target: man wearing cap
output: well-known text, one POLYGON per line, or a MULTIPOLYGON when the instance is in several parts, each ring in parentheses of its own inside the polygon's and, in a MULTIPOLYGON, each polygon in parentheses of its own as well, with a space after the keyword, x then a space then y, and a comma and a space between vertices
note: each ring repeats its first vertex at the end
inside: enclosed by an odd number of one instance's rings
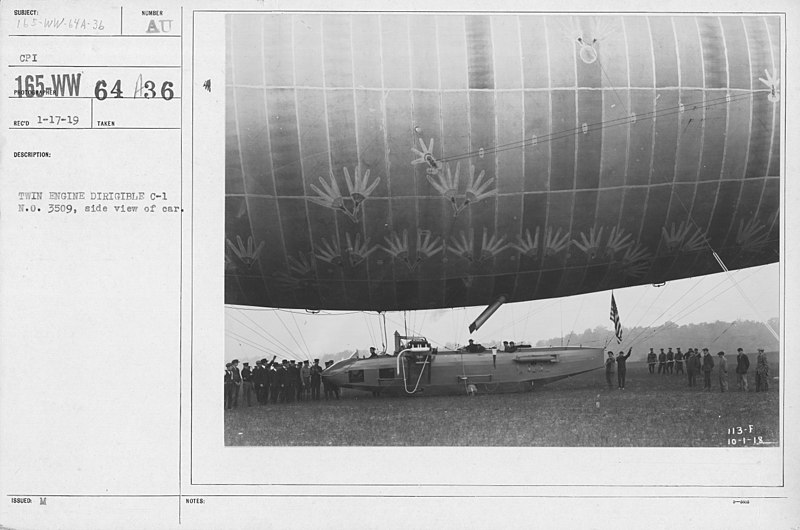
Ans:
POLYGON ((276 400, 281 403, 287 402, 288 374, 288 360, 284 359, 277 368, 276 373, 276 400))
POLYGON ((655 366, 657 362, 657 356, 653 350, 653 348, 650 348, 650 352, 647 355, 647 362, 650 375, 655 373, 655 366))
POLYGON ((233 394, 233 390, 234 386, 232 376, 232 364, 227 362, 225 366, 226 366, 224 378, 224 408, 228 409, 232 408, 233 394))
POLYGON ((605 362, 605 373, 607 384, 609 389, 613 389, 613 377, 616 363, 613 354, 610 350, 608 353, 608 357, 605 362))
POLYGON ((625 386, 626 372, 626 361, 630 356, 632 351, 632 347, 630 347, 626 355, 623 351, 619 351, 617 358, 616 356, 617 370, 617 376, 619 388, 620 390, 624 390, 625 386))
POLYGON ((232 378, 234 385, 232 405, 233 409, 238 407, 238 398, 242 381, 241 375, 238 366, 239 362, 238 359, 235 359, 231 362, 232 366, 232 378))
POLYGON ((298 362, 294 365, 295 367, 295 375, 294 373, 295 381, 295 396, 297 401, 302 401, 303 391, 304 393, 303 381, 301 373, 302 362, 298 362))
POLYGON ((719 351, 717 355, 719 363, 718 373, 720 388, 720 392, 726 392, 728 389, 727 361, 724 354, 724 351, 719 351))
POLYGON ((284 389, 286 396, 286 402, 293 402, 297 399, 299 372, 293 359, 288 362, 286 366, 287 371, 286 382, 284 389))
MULTIPOLYGON (((332 391, 332 384, 325 380, 322 381, 325 400, 329 400, 332 396, 333 392, 332 391)), ((335 363, 331 360, 325 361, 325 369, 329 368, 329 367, 335 363)))
POLYGON ((686 357, 686 373, 688 381, 688 386, 690 387, 694 386, 696 376, 695 363, 695 355, 694 351, 691 347, 687 350, 686 357))
POLYGON ((748 392, 748 386, 747 373, 750 365, 748 356, 744 352, 742 348, 737 348, 737 364, 736 368, 737 380, 737 388, 741 391, 748 392))
POLYGON ((759 348, 758 351, 756 373, 756 392, 763 390, 764 392, 768 391, 769 367, 766 355, 763 348, 759 348))
POLYGON ((317 401, 320 399, 320 392, 321 374, 323 370, 319 363, 319 359, 314 359, 314 364, 310 368, 310 381, 311 399, 317 401))
POLYGON ((302 382, 302 390, 301 394, 304 401, 309 399, 310 393, 310 370, 309 361, 305 360, 299 368, 302 382))
POLYGON ((689 363, 692 369, 692 373, 690 375, 690 386, 696 386, 696 377, 701 373, 702 369, 702 360, 700 351, 698 348, 694 348, 692 357, 689 363))
POLYGON ((704 390, 711 391, 711 373, 713 369, 714 365, 714 361, 709 352, 708 348, 703 348, 702 370, 704 379, 703 381, 704 385, 704 390))
POLYGON ((254 392, 254 389, 252 377, 252 372, 249 366, 249 362, 244 362, 243 367, 241 372, 243 395, 243 406, 246 400, 248 407, 252 406, 252 396, 254 392))
POLYGON ((266 404, 268 400, 269 386, 269 371, 268 364, 265 358, 256 362, 256 367, 253 373, 253 379, 255 390, 257 400, 259 404, 266 404))
POLYGON ((470 353, 479 353, 484 351, 485 349, 482 345, 474 343, 473 339, 469 339, 468 343, 469 343, 467 347, 466 346, 466 351, 470 353))
POLYGON ((684 355, 681 351, 681 347, 677 347, 677 351, 674 358, 675 362, 675 371, 676 375, 684 373, 683 364, 684 359, 684 355))
POLYGON ((663 349, 661 347, 660 352, 658 359, 659 363, 658 368, 658 374, 666 375, 666 365, 667 357, 663 349))
POLYGON ((674 361, 674 352, 673 352, 671 347, 669 347, 666 355, 667 361, 667 369, 668 373, 672 374, 673 373, 674 361))

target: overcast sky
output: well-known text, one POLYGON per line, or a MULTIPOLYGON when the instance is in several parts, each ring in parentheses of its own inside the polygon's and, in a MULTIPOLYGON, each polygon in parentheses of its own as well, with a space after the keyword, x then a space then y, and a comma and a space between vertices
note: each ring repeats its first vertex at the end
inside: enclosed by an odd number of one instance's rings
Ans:
MULTIPOLYGON (((611 291, 576 296, 505 304, 480 329, 470 336, 467 328, 485 307, 476 307, 412 311, 386 313, 386 337, 381 326, 384 319, 374 312, 342 312, 324 311, 314 316, 299 310, 281 310, 240 306, 226 306, 226 359, 239 358, 245 359, 275 355, 279 358, 314 358, 322 354, 356 349, 365 350, 374 345, 381 351, 383 343, 391 351, 394 331, 425 335, 435 347, 449 342, 463 344, 471 337, 479 342, 496 340, 537 341, 600 326, 611 328, 609 317, 611 291)), ((731 278, 723 273, 668 282, 664 287, 638 286, 614 291, 623 329, 638 326, 658 326, 669 320, 681 325, 702 322, 769 319, 779 315, 779 268, 778 263, 730 272, 731 278)))

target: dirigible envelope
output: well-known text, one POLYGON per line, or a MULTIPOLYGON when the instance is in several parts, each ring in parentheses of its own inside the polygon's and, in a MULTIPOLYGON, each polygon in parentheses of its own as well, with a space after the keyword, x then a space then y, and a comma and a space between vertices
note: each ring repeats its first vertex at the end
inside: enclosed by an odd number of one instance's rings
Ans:
POLYGON ((503 295, 510 302, 577 294, 720 272, 714 251, 730 270, 774 262, 779 258, 781 59, 781 22, 778 16, 568 16, 513 14, 331 14, 285 13, 230 15, 227 20, 225 250, 225 303, 311 309, 401 310, 488 304, 503 295))

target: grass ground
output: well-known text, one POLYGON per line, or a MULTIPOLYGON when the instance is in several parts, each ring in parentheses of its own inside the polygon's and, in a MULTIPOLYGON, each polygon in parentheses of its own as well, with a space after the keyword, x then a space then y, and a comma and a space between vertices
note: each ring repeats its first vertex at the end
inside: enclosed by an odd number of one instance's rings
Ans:
POLYGON ((754 373, 749 374, 751 392, 737 392, 735 373, 729 372, 729 393, 720 393, 716 371, 712 378, 713 392, 702 392, 702 377, 698 387, 688 388, 685 376, 649 374, 645 363, 628 363, 626 390, 607 389, 603 371, 599 370, 546 385, 528 393, 467 396, 389 397, 374 398, 368 393, 344 390, 341 400, 258 406, 240 408, 225 412, 225 445, 314 446, 609 446, 719 447, 729 445, 728 428, 753 426, 752 436, 759 436, 771 446, 777 446, 779 439, 779 391, 777 379, 771 380, 769 393, 754 393, 754 373))

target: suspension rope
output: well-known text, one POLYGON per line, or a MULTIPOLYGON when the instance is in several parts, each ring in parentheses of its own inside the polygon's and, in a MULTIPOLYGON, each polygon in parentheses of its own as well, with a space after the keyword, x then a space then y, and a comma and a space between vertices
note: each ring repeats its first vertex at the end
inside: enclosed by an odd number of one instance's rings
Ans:
POLYGON ((727 278, 729 278, 739 292, 740 294, 756 313, 761 321, 767 328, 776 340, 780 343, 780 338, 778 334, 765 318, 761 314, 754 304, 749 299, 731 273, 725 264, 716 252, 712 252, 716 260, 725 273, 727 278))
POLYGON ((263 335, 248 325, 237 318, 236 315, 231 313, 229 315, 232 319, 252 332, 256 334, 256 336, 269 342, 279 349, 284 351, 284 355, 289 355, 296 359, 298 359, 291 349, 270 334, 256 322, 249 318, 246 314, 242 314, 260 329, 263 335))

